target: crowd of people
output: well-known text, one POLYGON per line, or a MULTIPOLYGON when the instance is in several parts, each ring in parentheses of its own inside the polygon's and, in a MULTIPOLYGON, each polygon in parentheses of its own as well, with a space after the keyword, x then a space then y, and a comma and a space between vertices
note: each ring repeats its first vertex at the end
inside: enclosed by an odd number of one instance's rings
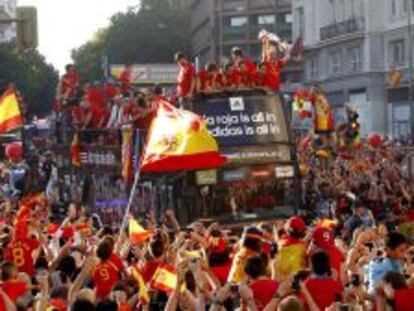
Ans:
MULTIPOLYGON (((311 156, 303 162, 309 167, 302 167, 302 193, 305 213, 301 216, 232 228, 216 223, 196 221, 188 226, 181 226, 172 210, 167 210, 161 221, 156 221, 150 211, 138 221, 143 227, 137 231, 126 229, 94 222, 85 208, 71 203, 63 223, 51 218, 48 201, 42 192, 20 193, 19 199, 9 199, 6 193, 2 194, 0 230, 2 247, 0 253, 1 272, 0 295, 0 310, 74 310, 233 310, 387 310, 408 311, 414 309, 413 296, 414 292, 413 203, 414 188, 405 175, 403 161, 407 152, 403 147, 385 143, 379 147, 362 147, 356 157, 331 159, 328 167, 320 168, 311 156)), ((22 163, 21 153, 10 150, 6 153, 12 163, 22 163)), ((129 215, 132 221, 138 215, 129 215)))

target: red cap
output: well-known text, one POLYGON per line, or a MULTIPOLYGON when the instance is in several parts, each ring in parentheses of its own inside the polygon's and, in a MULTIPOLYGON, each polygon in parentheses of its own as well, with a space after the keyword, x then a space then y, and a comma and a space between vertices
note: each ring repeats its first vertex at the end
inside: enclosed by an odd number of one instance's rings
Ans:
POLYGON ((334 245, 334 237, 331 229, 322 227, 316 227, 313 232, 313 236, 314 242, 317 247, 323 248, 327 248, 333 245, 334 245))
POLYGON ((7 144, 5 150, 6 157, 11 160, 18 160, 22 158, 23 152, 22 147, 20 143, 9 143, 11 144, 7 144))
POLYGON ((287 232, 291 231, 295 231, 299 233, 302 233, 306 231, 306 225, 303 219, 304 218, 302 218, 298 216, 294 216, 294 217, 289 218, 285 225, 285 229, 287 232))

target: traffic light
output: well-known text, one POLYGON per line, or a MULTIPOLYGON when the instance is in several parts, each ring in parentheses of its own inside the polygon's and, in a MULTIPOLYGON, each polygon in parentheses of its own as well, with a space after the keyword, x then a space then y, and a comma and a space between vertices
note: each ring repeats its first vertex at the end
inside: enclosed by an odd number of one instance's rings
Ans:
POLYGON ((34 7, 18 7, 17 10, 17 46, 20 50, 31 49, 35 49, 38 45, 38 36, 37 13, 37 9, 34 7))

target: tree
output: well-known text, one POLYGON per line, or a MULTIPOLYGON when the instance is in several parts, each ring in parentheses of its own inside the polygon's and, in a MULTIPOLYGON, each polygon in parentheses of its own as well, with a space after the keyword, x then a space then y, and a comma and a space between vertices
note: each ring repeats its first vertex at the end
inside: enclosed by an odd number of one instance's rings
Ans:
POLYGON ((110 64, 139 63, 169 63, 173 61, 173 55, 178 49, 191 54, 191 42, 189 0, 142 0, 139 9, 131 9, 125 13, 118 13, 112 17, 110 25, 89 41, 71 53, 79 72, 85 79, 90 81, 102 78, 101 60, 103 55, 107 56, 110 64))
POLYGON ((50 112, 54 99, 56 91, 56 87, 58 82, 58 74, 52 65, 46 63, 45 58, 36 50, 28 50, 23 52, 19 52, 14 48, 13 44, 0 44, 0 90, 1 94, 7 88, 10 83, 14 83, 16 87, 21 93, 28 104, 28 115, 44 115, 50 112))

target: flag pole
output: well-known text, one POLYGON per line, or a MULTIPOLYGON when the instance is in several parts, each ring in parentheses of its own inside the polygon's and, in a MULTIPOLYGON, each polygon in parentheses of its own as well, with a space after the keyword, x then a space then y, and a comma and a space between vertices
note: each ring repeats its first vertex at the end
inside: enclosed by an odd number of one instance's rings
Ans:
POLYGON ((120 231, 119 239, 118 242, 120 242, 121 241, 124 234, 124 229, 125 229, 128 218, 129 213, 132 205, 136 190, 138 183, 140 179, 141 173, 140 175, 140 170, 138 167, 134 177, 134 180, 128 201, 128 203, 125 211, 123 220, 121 224, 120 231))

